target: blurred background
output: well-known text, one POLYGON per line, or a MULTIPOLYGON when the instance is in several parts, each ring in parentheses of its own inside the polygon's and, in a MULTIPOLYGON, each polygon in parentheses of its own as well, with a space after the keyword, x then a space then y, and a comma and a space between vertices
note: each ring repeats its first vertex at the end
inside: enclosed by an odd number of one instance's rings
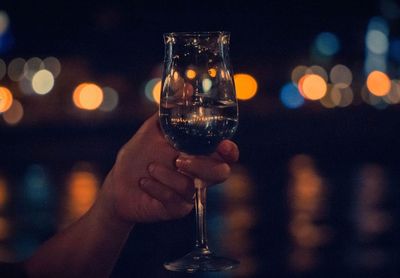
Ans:
POLYGON ((162 36, 163 32, 224 30, 231 31, 231 55, 240 107, 240 128, 234 139, 241 148, 241 158, 228 182, 210 190, 208 214, 210 245, 218 253, 230 255, 242 261, 239 269, 224 273, 189 275, 166 272, 162 266, 162 262, 178 257, 191 249, 194 236, 194 215, 176 221, 136 226, 113 272, 114 277, 399 277, 399 214, 400 150, 398 137, 400 125, 400 4, 397 0, 355 1, 196 1, 36 1, 2 0, 0 4, 0 261, 16 261, 30 256, 43 241, 81 216, 92 204, 105 176, 112 165, 117 152, 148 116, 157 111, 164 47, 162 36))

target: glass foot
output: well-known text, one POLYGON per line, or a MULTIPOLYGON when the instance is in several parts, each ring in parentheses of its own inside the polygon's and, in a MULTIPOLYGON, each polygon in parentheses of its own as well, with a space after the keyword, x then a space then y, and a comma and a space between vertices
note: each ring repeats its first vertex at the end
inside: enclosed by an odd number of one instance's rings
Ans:
POLYGON ((231 270, 239 265, 239 261, 227 258, 216 256, 207 250, 208 251, 193 251, 187 254, 183 257, 172 262, 168 262, 163 265, 168 270, 172 271, 193 273, 196 272, 206 272, 213 271, 215 272, 220 271, 231 270))

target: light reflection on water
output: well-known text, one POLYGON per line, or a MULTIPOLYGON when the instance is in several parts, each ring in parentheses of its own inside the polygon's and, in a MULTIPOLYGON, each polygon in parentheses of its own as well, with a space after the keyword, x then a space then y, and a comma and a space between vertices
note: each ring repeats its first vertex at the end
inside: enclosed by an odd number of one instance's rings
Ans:
MULTIPOLYGON (((334 176, 344 174, 323 171, 316 158, 305 154, 292 156, 286 163, 287 173, 287 183, 281 185, 286 193, 283 202, 287 202, 287 215, 274 208, 272 213, 286 222, 284 230, 270 224, 269 219, 263 219, 263 210, 270 209, 266 203, 256 196, 259 187, 269 185, 261 185, 244 165, 234 166, 232 176, 223 185, 210 190, 208 219, 211 247, 218 254, 230 256, 241 261, 241 266, 236 270, 224 273, 205 274, 201 277, 250 277, 266 275, 263 265, 273 256, 278 254, 270 254, 268 243, 273 234, 281 233, 287 236, 281 250, 284 260, 281 265, 270 271, 275 274, 284 269, 285 277, 298 277, 302 275, 318 275, 322 271, 326 271, 328 265, 341 275, 353 274, 378 273, 388 271, 392 274, 396 268, 395 259, 398 255, 395 231, 396 227, 396 208, 393 191, 398 177, 389 174, 385 166, 375 164, 353 165, 354 178, 348 181, 349 188, 334 199, 335 186, 340 186, 334 176), (347 203, 338 209, 337 198, 347 203), (334 206, 341 213, 337 217, 333 212, 334 206)), ((77 219, 89 209, 95 199, 101 184, 101 177, 105 174, 97 171, 98 165, 78 162, 73 167, 60 174, 51 172, 50 167, 38 164, 27 166, 20 177, 0 170, 0 261, 17 260, 29 256, 45 240, 59 229, 64 228, 77 219)))

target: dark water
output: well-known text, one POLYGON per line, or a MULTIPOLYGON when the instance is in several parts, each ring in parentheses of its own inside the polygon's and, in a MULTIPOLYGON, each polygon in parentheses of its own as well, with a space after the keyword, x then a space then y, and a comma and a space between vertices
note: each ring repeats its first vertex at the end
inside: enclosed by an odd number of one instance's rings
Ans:
MULTIPOLYGON (((399 127, 400 119, 396 111, 368 113, 368 117, 350 112, 331 115, 276 116, 269 118, 243 118, 236 139, 241 149, 241 161, 234 167, 232 176, 225 184, 209 189, 208 208, 208 225, 211 248, 219 254, 233 256, 241 261, 241 267, 231 272, 193 275, 178 274, 165 271, 162 266, 163 262, 180 256, 191 250, 194 238, 194 217, 190 215, 181 220, 136 226, 125 247, 114 271, 114 277, 399 277, 399 257, 400 243, 399 218, 400 176, 398 139, 395 130, 399 127)), ((18 260, 29 256, 44 240, 76 219, 94 199, 104 177, 112 165, 117 150, 137 129, 130 123, 97 127, 55 126, 2 130, 0 170, 0 260, 18 260)))

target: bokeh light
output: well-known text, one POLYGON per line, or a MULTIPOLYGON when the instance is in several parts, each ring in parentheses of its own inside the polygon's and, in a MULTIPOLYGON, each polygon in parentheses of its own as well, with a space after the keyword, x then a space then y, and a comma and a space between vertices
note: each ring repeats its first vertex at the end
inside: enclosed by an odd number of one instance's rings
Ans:
POLYGON ((6 75, 7 69, 6 63, 0 58, 0 80, 3 79, 4 76, 6 75))
POLYGON ((304 99, 302 95, 300 93, 297 87, 291 82, 289 82, 283 86, 280 92, 280 99, 284 106, 290 109, 293 109, 298 108, 304 104, 304 99))
POLYGON ((78 85, 74 91, 73 94, 73 101, 75 105, 79 108, 87 110, 94 110, 98 108, 101 104, 103 100, 103 92, 101 88, 97 85, 93 83, 83 83, 79 85, 78 85))
POLYGON ((391 84, 391 88, 388 94, 383 97, 384 101, 385 101, 389 104, 396 104, 400 103, 400 86, 399 81, 395 80, 393 80, 391 84))
POLYGON ((387 20, 382 17, 378 16, 375 16, 371 18, 368 24, 368 30, 376 30, 381 32, 386 36, 390 35, 389 34, 389 26, 387 20))
POLYGON ((23 106, 22 105, 19 101, 14 99, 14 100, 11 106, 7 111, 3 113, 3 118, 6 123, 10 125, 15 125, 19 123, 22 119, 24 114, 23 106))
POLYGON ((337 36, 332 33, 328 32, 321 32, 317 37, 315 41, 315 46, 319 53, 320 53, 326 56, 331 56, 335 54, 339 51, 340 47, 339 38, 338 40, 337 36))
POLYGON ((216 77, 217 72, 215 68, 211 68, 208 70, 208 74, 211 75, 209 76, 213 78, 216 77))
POLYGON ((303 65, 299 65, 294 68, 291 73, 291 78, 292 82, 296 85, 298 84, 300 79, 305 75, 308 68, 308 67, 303 65))
POLYGON ((24 75, 27 79, 31 80, 36 73, 40 70, 43 69, 43 63, 41 59, 37 57, 34 57, 27 60, 24 66, 24 75))
POLYGON ((391 81, 387 75, 383 72, 377 71, 373 71, 368 75, 367 80, 367 87, 369 91, 373 94, 377 96, 383 96, 389 93, 391 86, 391 81))
POLYGON ((314 74, 318 75, 324 79, 326 83, 327 81, 328 83, 328 75, 326 71, 323 67, 316 65, 314 65, 306 69, 305 75, 306 74, 314 74))
POLYGON ((13 96, 11 92, 8 88, 4 87, 0 87, 0 113, 2 113, 8 110, 11 106, 13 102, 13 96))
POLYGON ((336 86, 344 88, 350 86, 352 82, 353 77, 350 69, 344 65, 340 64, 338 64, 333 67, 330 72, 330 79, 336 86))
POLYGON ((196 71, 192 69, 188 69, 186 72, 186 77, 189 79, 193 79, 195 78, 197 74, 196 71))
POLYGON ((32 87, 35 93, 42 95, 46 94, 50 92, 54 85, 54 78, 53 74, 49 71, 44 69, 37 72, 36 72, 32 78, 32 87))
POLYGON ((152 90, 152 97, 155 102, 159 104, 160 103, 161 91, 161 87, 162 83, 160 79, 159 81, 156 82, 152 90))
POLYGON ((354 96, 352 89, 350 87, 346 87, 344 88, 340 86, 335 85, 332 89, 330 94, 329 94, 333 104, 336 106, 342 107, 346 107, 350 105, 352 103, 354 96))
MULTIPOLYGON (((161 78, 155 78, 148 81, 145 86, 145 95, 148 100, 152 102, 157 102, 157 101, 153 94, 155 88, 157 84, 160 84, 160 90, 161 88, 161 78)), ((174 79, 178 80, 179 78, 179 76, 176 71, 174 74, 174 79)), ((159 91, 159 94, 160 94, 161 91, 159 91)), ((159 100, 160 96, 158 98, 159 100)))
POLYGON ((88 211, 93 204, 96 198, 99 189, 100 183, 98 178, 91 170, 87 169, 77 169, 72 172, 67 182, 67 191, 65 195, 65 212, 61 226, 61 228, 67 226, 71 223, 75 221, 88 211))
POLYGON ((48 57, 43 60, 43 67, 51 72, 55 78, 60 74, 61 70, 61 64, 59 60, 55 57, 48 57))
POLYGON ((336 107, 336 104, 332 101, 332 97, 331 97, 333 85, 332 84, 328 84, 327 92, 324 96, 324 97, 319 100, 322 106, 329 109, 336 107))
POLYGON ((254 77, 248 74, 240 73, 234 75, 234 80, 236 92, 237 99, 242 100, 248 100, 252 98, 256 95, 258 87, 258 86, 257 82, 254 77))
POLYGON ((208 78, 206 78, 202 80, 202 88, 204 93, 208 93, 210 90, 212 86, 212 81, 208 78))
POLYGON ((382 31, 376 30, 370 30, 367 32, 366 39, 366 45, 368 50, 375 54, 377 54, 381 55, 387 53, 389 45, 388 38, 382 31))
POLYGON ((110 87, 104 87, 103 90, 103 96, 104 94, 103 101, 99 108, 99 110, 107 112, 113 111, 118 105, 119 101, 119 97, 117 91, 114 89, 110 87))
POLYGON ((15 58, 9 63, 8 68, 8 73, 9 79, 13 81, 17 81, 21 80, 24 75, 25 63, 27 62, 22 58, 15 58))
POLYGON ((0 37, 6 32, 9 26, 9 17, 7 13, 5 11, 1 10, 0 11, 0 37))
POLYGON ((316 74, 308 74, 303 77, 299 83, 299 90, 305 98, 312 100, 318 100, 322 98, 326 94, 327 90, 327 84, 325 80, 320 76, 316 74))

